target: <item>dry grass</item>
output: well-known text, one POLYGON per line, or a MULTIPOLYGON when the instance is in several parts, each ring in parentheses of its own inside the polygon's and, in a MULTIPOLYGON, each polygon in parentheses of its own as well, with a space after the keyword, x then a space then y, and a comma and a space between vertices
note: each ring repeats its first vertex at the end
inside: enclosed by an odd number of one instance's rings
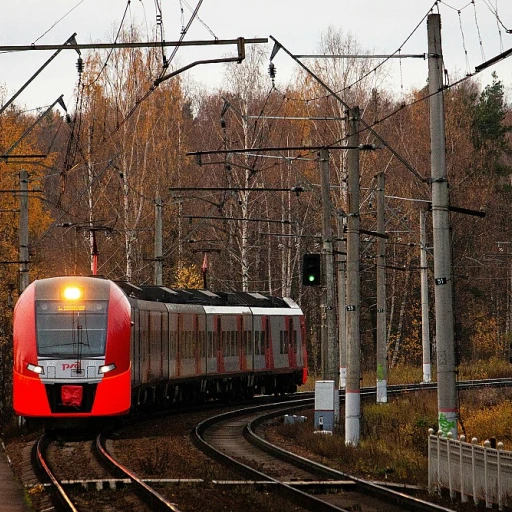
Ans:
MULTIPOLYGON (((427 471, 427 434, 430 427, 437 429, 437 392, 412 392, 397 398, 391 397, 386 405, 367 401, 362 403, 361 432, 360 444, 356 447, 345 446, 343 427, 343 410, 338 431, 332 436, 318 436, 313 433, 313 410, 308 415, 308 420, 305 424, 279 426, 278 435, 292 440, 342 471, 374 479, 390 478, 394 481, 405 482, 411 484, 426 485, 427 471)), ((505 449, 512 450, 512 389, 506 388, 485 389, 459 392, 460 410, 459 433, 465 433, 467 438, 476 437, 482 442, 492 437, 505 443, 505 449)), ((512 365, 498 361, 489 361, 463 366, 459 369, 459 380, 479 379, 512 376, 512 365)), ((399 367, 390 372, 388 383, 392 384, 421 382, 422 377, 421 368, 399 367)), ((375 386, 375 374, 368 374, 363 377, 362 386, 375 386)), ((314 378, 307 386, 314 390, 314 378)))

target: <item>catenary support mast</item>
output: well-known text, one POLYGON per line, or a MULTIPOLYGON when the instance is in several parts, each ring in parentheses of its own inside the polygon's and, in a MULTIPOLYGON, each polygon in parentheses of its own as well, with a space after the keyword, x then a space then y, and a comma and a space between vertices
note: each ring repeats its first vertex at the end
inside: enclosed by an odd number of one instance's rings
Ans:
POLYGON ((430 14, 427 20, 429 60, 428 58, 430 106, 431 166, 434 261, 435 299, 437 356, 438 406, 439 429, 444 436, 450 433, 456 438, 457 432, 457 405, 453 313, 453 279, 451 257, 451 246, 449 216, 449 194, 445 160, 444 98, 443 94, 443 64, 441 40, 441 27, 440 14, 430 14))
POLYGON ((29 176, 27 170, 21 170, 19 174, 20 180, 20 205, 19 228, 19 259, 20 263, 19 270, 20 274, 19 283, 19 293, 23 292, 29 285, 29 240, 28 217, 28 190, 29 176))
MULTIPOLYGON (((360 438, 360 301, 360 265, 359 230, 360 226, 359 207, 360 198, 359 179, 359 149, 353 149, 348 152, 348 200, 347 223, 347 286, 346 309, 347 343, 347 372, 345 398, 345 444, 357 446, 360 438)), ((354 107, 348 111, 348 134, 347 145, 354 147, 359 147, 359 107, 354 107)))
POLYGON ((344 389, 346 385, 347 357, 346 322, 346 247, 344 230, 344 226, 346 218, 343 212, 338 212, 337 217, 337 287, 338 309, 338 334, 339 356, 339 385, 340 389, 344 389))
POLYGON ((429 308, 428 272, 427 246, 426 225, 426 208, 420 211, 420 264, 421 286, 421 300, 422 322, 422 344, 423 376, 423 383, 431 383, 431 367, 430 344, 429 308))
POLYGON ((321 185, 322 203, 322 245, 324 276, 325 289, 324 287, 326 330, 326 349, 325 353, 326 357, 326 369, 324 377, 325 380, 334 380, 336 388, 338 388, 338 373, 339 369, 338 348, 336 330, 335 289, 334 281, 333 248, 331 217, 331 207, 329 169, 329 151, 321 148, 320 153, 321 185))
MULTIPOLYGON (((376 381, 377 388, 376 399, 377 403, 387 403, 387 375, 388 371, 387 364, 386 314, 386 240, 382 237, 377 237, 377 256, 376 260, 377 282, 377 383, 376 381)), ((383 172, 378 172, 377 177, 377 232, 383 235, 385 234, 385 178, 383 172)))

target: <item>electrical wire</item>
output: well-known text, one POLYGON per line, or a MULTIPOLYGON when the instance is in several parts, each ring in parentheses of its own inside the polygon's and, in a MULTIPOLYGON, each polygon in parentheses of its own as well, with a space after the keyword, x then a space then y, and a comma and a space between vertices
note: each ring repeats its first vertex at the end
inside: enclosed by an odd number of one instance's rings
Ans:
MULTIPOLYGON (((512 30, 508 29, 504 24, 498 14, 497 0, 496 1, 496 7, 493 7, 489 0, 482 0, 492 14, 495 16, 497 23, 503 27, 507 33, 512 33, 512 30)), ((501 36, 501 31, 500 34, 501 36)))
POLYGON ((48 33, 59 23, 64 19, 79 6, 85 1, 81 0, 65 14, 59 19, 52 24, 50 28, 49 28, 42 34, 36 39, 34 40, 32 44, 35 45, 35 43, 45 36, 48 33))
MULTIPOLYGON (((95 78, 89 83, 84 85, 86 87, 92 87, 98 80, 106 68, 114 50, 112 47, 109 51, 107 56, 100 70, 95 78)), ((116 44, 121 33, 124 23, 127 14, 131 4, 131 0, 127 0, 126 6, 119 26, 113 43, 116 44)))
MULTIPOLYGON (((381 61, 369 71, 360 77, 355 81, 341 89, 335 92, 339 95, 350 89, 362 81, 369 76, 374 73, 394 56, 399 53, 400 53, 404 45, 409 41, 437 4, 441 0, 436 0, 429 10, 427 12, 421 19, 409 34, 398 48, 392 54, 381 61)), ((306 99, 302 98, 287 98, 294 101, 316 101, 330 96, 330 93, 325 95, 319 96, 306 99)))
POLYGON ((462 25, 461 13, 460 9, 458 12, 459 26, 461 34, 462 41, 465 59, 466 67, 466 75, 470 73, 470 63, 469 61, 468 54, 465 41, 465 37, 462 25))
MULTIPOLYGON (((198 16, 196 16, 196 18, 210 34, 215 40, 218 40, 218 37, 216 35, 208 25, 198 16)), ((186 0, 180 0, 180 7, 182 3, 192 12, 192 7, 188 4, 186 0)), ((182 18, 182 28, 184 23, 183 20, 183 16, 182 18)), ((183 9, 181 6, 181 11, 183 15, 183 9)))
POLYGON ((482 39, 479 26, 477 14, 475 1, 473 0, 472 1, 472 2, 474 9, 474 17, 478 35, 480 48, 481 52, 482 61, 486 61, 485 54, 483 46, 482 39))

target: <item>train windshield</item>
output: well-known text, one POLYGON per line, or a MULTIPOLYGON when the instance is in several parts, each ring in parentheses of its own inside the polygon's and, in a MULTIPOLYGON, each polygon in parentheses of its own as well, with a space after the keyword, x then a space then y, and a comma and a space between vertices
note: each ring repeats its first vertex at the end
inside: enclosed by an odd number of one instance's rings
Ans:
POLYGON ((36 322, 38 355, 47 356, 71 356, 75 357, 88 356, 99 356, 104 354, 106 337, 108 301, 82 301, 78 304, 71 305, 67 302, 58 301, 38 300, 36 304, 36 322))

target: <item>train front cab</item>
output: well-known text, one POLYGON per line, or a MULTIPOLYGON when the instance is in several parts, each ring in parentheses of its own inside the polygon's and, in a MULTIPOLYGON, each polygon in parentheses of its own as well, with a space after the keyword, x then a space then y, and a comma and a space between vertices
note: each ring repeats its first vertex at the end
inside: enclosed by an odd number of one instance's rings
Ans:
POLYGON ((130 306, 123 292, 111 282, 97 278, 69 277, 60 277, 36 281, 31 284, 19 298, 14 313, 13 407, 16 414, 27 417, 80 417, 117 415, 126 413, 130 407, 130 361, 129 348, 130 326, 130 306), (73 288, 78 295, 70 298, 64 295, 65 291, 73 288))

